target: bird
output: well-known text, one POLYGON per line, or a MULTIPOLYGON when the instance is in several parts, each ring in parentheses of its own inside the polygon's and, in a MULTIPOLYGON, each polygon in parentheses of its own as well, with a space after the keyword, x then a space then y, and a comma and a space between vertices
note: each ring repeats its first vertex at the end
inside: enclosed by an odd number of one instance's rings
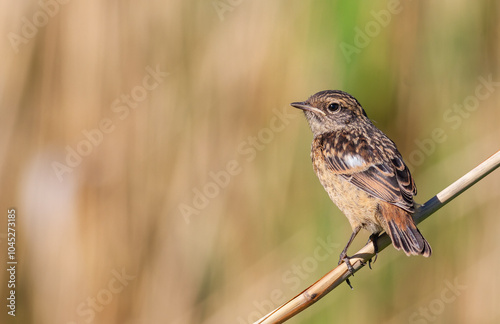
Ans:
POLYGON ((428 258, 432 252, 431 247, 419 230, 413 220, 412 215, 418 207, 413 197, 417 194, 416 184, 395 143, 374 125, 357 99, 345 92, 338 90, 326 90, 315 93, 305 101, 290 103, 293 107, 301 109, 304 113, 314 137, 311 147, 311 157, 314 170, 320 182, 333 202, 346 216, 352 228, 352 234, 340 255, 338 264, 345 262, 352 275, 354 271, 347 255, 347 250, 361 229, 367 230, 370 234, 369 240, 373 243, 375 254, 375 261, 378 254, 377 238, 384 230, 390 237, 394 248, 404 251, 406 255, 422 255, 428 258))

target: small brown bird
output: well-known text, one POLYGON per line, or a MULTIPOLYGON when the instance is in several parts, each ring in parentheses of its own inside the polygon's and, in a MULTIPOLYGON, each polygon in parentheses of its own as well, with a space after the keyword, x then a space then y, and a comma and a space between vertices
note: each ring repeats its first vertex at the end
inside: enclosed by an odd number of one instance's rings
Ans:
POLYGON ((362 227, 371 233, 370 238, 377 254, 376 238, 383 231, 388 233, 396 250, 402 249, 408 255, 422 255, 428 258, 431 254, 431 248, 416 226, 411 216, 415 209, 414 197, 417 192, 415 183, 396 146, 384 133, 374 126, 357 100, 347 93, 337 90, 329 90, 316 93, 304 102, 293 102, 291 106, 303 110, 314 136, 311 148, 311 154, 314 170, 331 199, 345 215, 350 222, 353 232, 346 246, 340 255, 339 264, 344 261, 351 272, 354 272, 346 251, 362 227))

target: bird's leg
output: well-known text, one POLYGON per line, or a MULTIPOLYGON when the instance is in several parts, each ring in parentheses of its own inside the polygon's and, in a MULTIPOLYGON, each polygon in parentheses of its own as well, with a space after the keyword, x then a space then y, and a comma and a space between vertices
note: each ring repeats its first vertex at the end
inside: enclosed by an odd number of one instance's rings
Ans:
POLYGON ((343 250, 340 255, 338 264, 340 265, 343 262, 345 262, 348 269, 351 274, 354 274, 354 269, 350 263, 350 257, 347 256, 347 250, 358 233, 360 231, 361 227, 356 227, 353 231, 353 232, 347 244, 343 250))
MULTIPOLYGON (((339 259, 339 265, 343 262, 345 262, 348 269, 351 274, 354 275, 354 269, 350 263, 350 257, 347 256, 347 250, 356 236, 360 230, 361 227, 356 227, 353 231, 353 232, 347 244, 341 253, 339 259)), ((346 282, 352 290, 353 288, 349 279, 347 277, 346 282)))
MULTIPOLYGON (((371 241, 373 245, 375 254, 375 259, 374 257, 373 263, 375 263, 377 259, 378 255, 378 249, 377 240, 379 236, 379 233, 374 233, 370 235, 368 243, 369 242, 371 241)), ((370 259, 369 262, 369 268, 372 269, 371 265, 372 261, 372 259, 370 259)))

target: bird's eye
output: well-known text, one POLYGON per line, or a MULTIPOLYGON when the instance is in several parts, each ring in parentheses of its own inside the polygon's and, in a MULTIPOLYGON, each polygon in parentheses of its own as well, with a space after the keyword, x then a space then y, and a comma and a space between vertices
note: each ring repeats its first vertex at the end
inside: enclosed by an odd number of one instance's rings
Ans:
POLYGON ((329 104, 327 108, 329 112, 335 112, 339 110, 341 106, 340 107, 339 103, 332 103, 330 104, 329 104))

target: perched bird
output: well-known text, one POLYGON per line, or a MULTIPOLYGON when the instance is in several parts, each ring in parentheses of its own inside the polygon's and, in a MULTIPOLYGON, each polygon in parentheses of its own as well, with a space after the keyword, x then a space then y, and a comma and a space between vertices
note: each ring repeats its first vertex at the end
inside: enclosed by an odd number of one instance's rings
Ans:
POLYGON ((412 218, 416 205, 413 199, 417 192, 416 185, 395 144, 371 122, 359 102, 348 93, 337 90, 329 90, 316 93, 304 102, 295 102, 290 105, 303 111, 314 136, 311 148, 311 157, 315 173, 331 199, 349 220, 353 232, 339 259, 339 263, 345 262, 349 270, 353 272, 347 253, 347 249, 362 228, 371 233, 370 238, 377 254, 376 238, 383 231, 389 234, 395 249, 401 249, 408 255, 422 255, 428 258, 431 254, 431 248, 416 226, 412 218))

